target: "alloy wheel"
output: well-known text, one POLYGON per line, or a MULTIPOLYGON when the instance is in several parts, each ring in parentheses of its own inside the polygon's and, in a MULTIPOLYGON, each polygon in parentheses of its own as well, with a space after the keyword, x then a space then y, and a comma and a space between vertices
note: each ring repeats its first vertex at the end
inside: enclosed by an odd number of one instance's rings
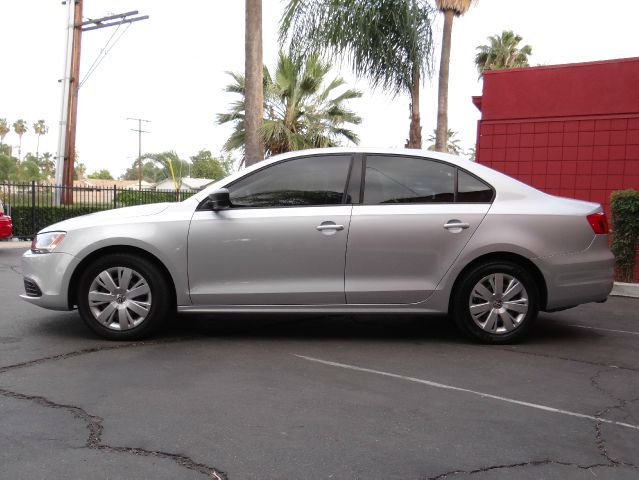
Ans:
POLYGON ((89 289, 88 296, 89 309, 94 318, 102 325, 112 330, 122 331, 132 329, 144 322, 150 312, 152 299, 148 281, 138 272, 128 267, 112 267, 101 272, 94 278, 89 289))
POLYGON ((525 318, 529 308, 529 299, 528 294, 521 281, 507 273, 493 273, 482 278, 472 289, 469 300, 469 308, 471 316, 475 324, 485 331, 492 334, 507 334, 520 326, 525 318))

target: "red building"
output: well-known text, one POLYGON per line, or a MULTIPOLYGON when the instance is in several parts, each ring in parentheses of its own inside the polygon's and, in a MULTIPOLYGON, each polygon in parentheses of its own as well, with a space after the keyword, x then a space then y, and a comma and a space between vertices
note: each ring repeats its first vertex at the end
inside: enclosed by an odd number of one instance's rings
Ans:
MULTIPOLYGON (((477 161, 503 172, 550 194, 599 202, 609 214, 610 193, 615 190, 632 188, 639 189, 639 58, 484 72, 483 95, 472 100, 482 113, 478 126, 476 153, 477 161)), ((634 276, 639 281, 639 265, 634 276)))

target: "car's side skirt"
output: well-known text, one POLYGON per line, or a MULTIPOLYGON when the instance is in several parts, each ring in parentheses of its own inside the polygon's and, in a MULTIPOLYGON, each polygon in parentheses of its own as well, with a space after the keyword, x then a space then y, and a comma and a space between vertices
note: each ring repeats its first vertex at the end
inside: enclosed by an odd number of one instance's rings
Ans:
POLYGON ((310 313, 333 314, 363 313, 372 314, 376 313, 383 314, 444 314, 447 312, 428 308, 419 304, 397 305, 361 305, 356 304, 352 305, 208 305, 186 306, 177 306, 178 313, 192 313, 196 314, 207 313, 310 313))

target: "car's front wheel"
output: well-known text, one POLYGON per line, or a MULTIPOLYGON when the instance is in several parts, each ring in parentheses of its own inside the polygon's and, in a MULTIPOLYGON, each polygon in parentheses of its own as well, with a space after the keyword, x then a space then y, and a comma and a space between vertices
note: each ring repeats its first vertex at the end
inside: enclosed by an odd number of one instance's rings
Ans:
POLYGON ((502 344, 510 343, 520 340, 528 333, 536 318, 539 310, 539 290, 533 277, 527 270, 517 264, 505 261, 493 261, 480 264, 465 275, 456 289, 452 303, 452 315, 459 329, 472 338, 485 343, 502 344))
POLYGON ((87 267, 80 278, 78 286, 78 308, 82 319, 92 330, 102 337, 113 340, 138 340, 149 336, 162 324, 171 309, 171 299, 164 276, 159 268, 153 263, 142 257, 130 254, 110 254, 96 260, 87 267))

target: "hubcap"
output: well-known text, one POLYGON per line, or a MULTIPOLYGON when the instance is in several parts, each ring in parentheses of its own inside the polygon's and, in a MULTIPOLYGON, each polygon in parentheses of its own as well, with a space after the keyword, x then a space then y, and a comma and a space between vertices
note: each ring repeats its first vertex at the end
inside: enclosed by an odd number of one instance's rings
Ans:
POLYGON ((473 287, 469 301, 469 308, 472 319, 482 330, 494 334, 505 334, 519 327, 527 314, 529 305, 528 294, 522 283, 513 276, 503 273, 494 273, 483 278, 473 287))
POLYGON ((113 267, 103 271, 95 277, 90 287, 88 297, 90 310, 95 319, 101 324, 109 329, 121 331, 133 328, 141 324, 147 317, 151 307, 151 293, 148 283, 144 277, 136 271, 127 267, 113 267))

